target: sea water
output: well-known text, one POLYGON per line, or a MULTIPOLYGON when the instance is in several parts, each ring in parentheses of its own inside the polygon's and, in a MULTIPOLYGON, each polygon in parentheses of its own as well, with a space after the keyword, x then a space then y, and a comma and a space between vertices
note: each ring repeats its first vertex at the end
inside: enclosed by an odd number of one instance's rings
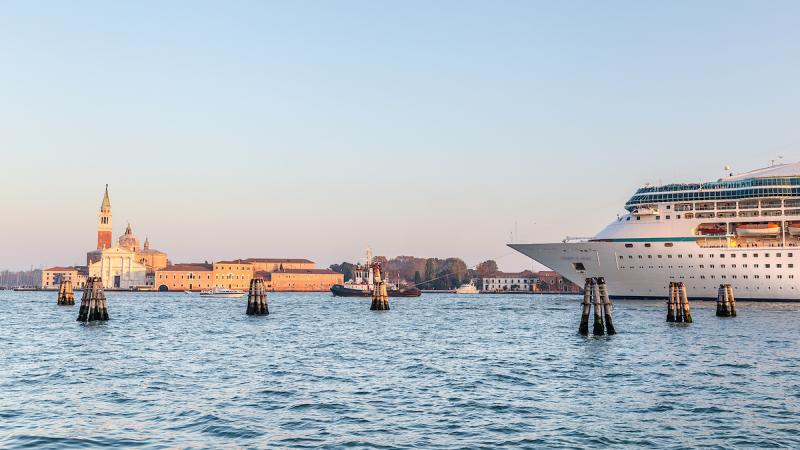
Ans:
POLYGON ((581 300, 578 296, 425 294, 418 298, 392 298, 390 312, 369 312, 369 299, 335 298, 327 294, 269 293, 269 317, 245 316, 246 299, 211 299, 171 293, 107 293, 110 322, 86 324, 76 322, 80 292, 73 307, 56 306, 56 292, 0 292, 0 448, 170 447, 372 448, 617 447, 800 447, 800 304, 739 302, 737 318, 715 318, 713 302, 692 302, 694 324, 666 324, 666 306, 660 301, 617 301, 614 307, 615 337, 583 337, 577 334, 581 300))

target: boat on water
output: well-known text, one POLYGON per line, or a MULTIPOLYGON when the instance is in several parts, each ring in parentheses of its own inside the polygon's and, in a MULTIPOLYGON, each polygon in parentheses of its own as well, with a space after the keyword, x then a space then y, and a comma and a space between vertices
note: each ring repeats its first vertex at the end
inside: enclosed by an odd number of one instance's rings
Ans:
POLYGON ((720 284, 731 284, 737 299, 800 301, 800 162, 775 165, 703 183, 678 183, 656 186, 645 186, 637 190, 625 205, 625 211, 592 238, 567 238, 558 243, 514 243, 509 246, 557 272, 574 283, 582 285, 587 277, 604 277, 612 298, 642 298, 663 300, 667 295, 669 282, 683 282, 691 299, 715 299, 720 284))
POLYGON ((213 298, 239 298, 243 296, 245 292, 237 290, 222 288, 212 288, 214 289, 200 291, 199 294, 200 297, 213 298))
POLYGON ((778 234, 781 230, 780 224, 772 223, 756 223, 752 224, 744 224, 736 225, 735 229, 738 236, 773 236, 778 234))
POLYGON ((457 288, 454 292, 457 294, 478 294, 479 292, 478 288, 475 285, 473 281, 470 281, 470 282, 462 285, 457 288))
MULTIPOLYGON (((372 252, 368 248, 364 264, 356 264, 353 269, 353 278, 342 284, 333 285, 330 289, 334 296, 343 297, 371 297, 374 289, 374 283, 373 272, 370 267, 372 263, 372 252)), ((395 284, 390 282, 387 291, 389 297, 417 297, 421 295, 421 291, 415 287, 404 286, 400 283, 399 278, 395 284)))

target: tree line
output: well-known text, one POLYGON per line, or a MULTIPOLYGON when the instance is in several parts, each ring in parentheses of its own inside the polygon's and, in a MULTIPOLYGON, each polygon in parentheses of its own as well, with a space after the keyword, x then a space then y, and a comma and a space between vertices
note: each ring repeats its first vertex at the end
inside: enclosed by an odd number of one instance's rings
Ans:
MULTIPOLYGON (((498 272, 498 267, 496 261, 488 260, 479 264, 474 268, 469 268, 465 262, 459 258, 452 257, 443 259, 437 258, 420 258, 412 256, 400 256, 390 259, 383 256, 375 256, 372 261, 380 264, 384 272, 393 283, 399 278, 402 284, 413 285, 421 289, 431 289, 450 290, 474 280, 480 289, 480 279, 498 272)), ((343 262, 339 264, 332 264, 329 269, 343 274, 346 281, 352 279, 355 264, 348 262, 343 262)))
POLYGON ((41 286, 41 277, 42 271, 38 269, 33 270, 21 271, 12 271, 6 270, 0 271, 0 287, 11 288, 9 287, 28 286, 41 286))

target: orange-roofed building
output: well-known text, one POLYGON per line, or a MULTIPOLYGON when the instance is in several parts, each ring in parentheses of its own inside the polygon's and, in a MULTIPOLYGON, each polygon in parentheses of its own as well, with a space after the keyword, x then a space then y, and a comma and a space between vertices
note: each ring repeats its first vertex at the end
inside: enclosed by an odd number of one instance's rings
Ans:
POLYGON ((171 265, 155 271, 154 280, 154 285, 157 290, 162 291, 181 291, 204 290, 214 288, 213 265, 204 263, 188 263, 171 265))
POLYGON ((329 291, 333 285, 344 283, 344 275, 329 269, 286 269, 281 271, 267 272, 257 272, 256 276, 264 279, 266 284, 266 288, 271 291, 289 291, 312 292, 320 292, 329 291))
POLYGON ((254 269, 253 264, 241 259, 235 260, 213 262, 213 268, 215 283, 215 287, 230 289, 245 290, 249 288, 249 283, 254 275, 254 269))
POLYGON ((42 270, 41 289, 58 289, 61 281, 64 280, 70 280, 74 289, 83 289, 86 283, 88 272, 86 266, 62 267, 57 266, 42 270))

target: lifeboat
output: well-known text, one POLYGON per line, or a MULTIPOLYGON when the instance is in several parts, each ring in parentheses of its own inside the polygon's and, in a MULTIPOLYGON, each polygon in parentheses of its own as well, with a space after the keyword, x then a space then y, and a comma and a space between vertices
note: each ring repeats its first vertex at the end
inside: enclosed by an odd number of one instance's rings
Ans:
POLYGON ((779 234, 781 227, 775 223, 767 223, 765 224, 744 224, 736 226, 736 234, 740 236, 773 236, 779 234))
POLYGON ((698 226, 697 230, 697 234, 702 235, 717 235, 726 234, 726 228, 725 224, 714 223, 716 224, 702 224, 698 226))
POLYGON ((793 222, 789 224, 788 223, 787 229, 790 235, 793 236, 799 236, 800 234, 800 222, 793 222))

